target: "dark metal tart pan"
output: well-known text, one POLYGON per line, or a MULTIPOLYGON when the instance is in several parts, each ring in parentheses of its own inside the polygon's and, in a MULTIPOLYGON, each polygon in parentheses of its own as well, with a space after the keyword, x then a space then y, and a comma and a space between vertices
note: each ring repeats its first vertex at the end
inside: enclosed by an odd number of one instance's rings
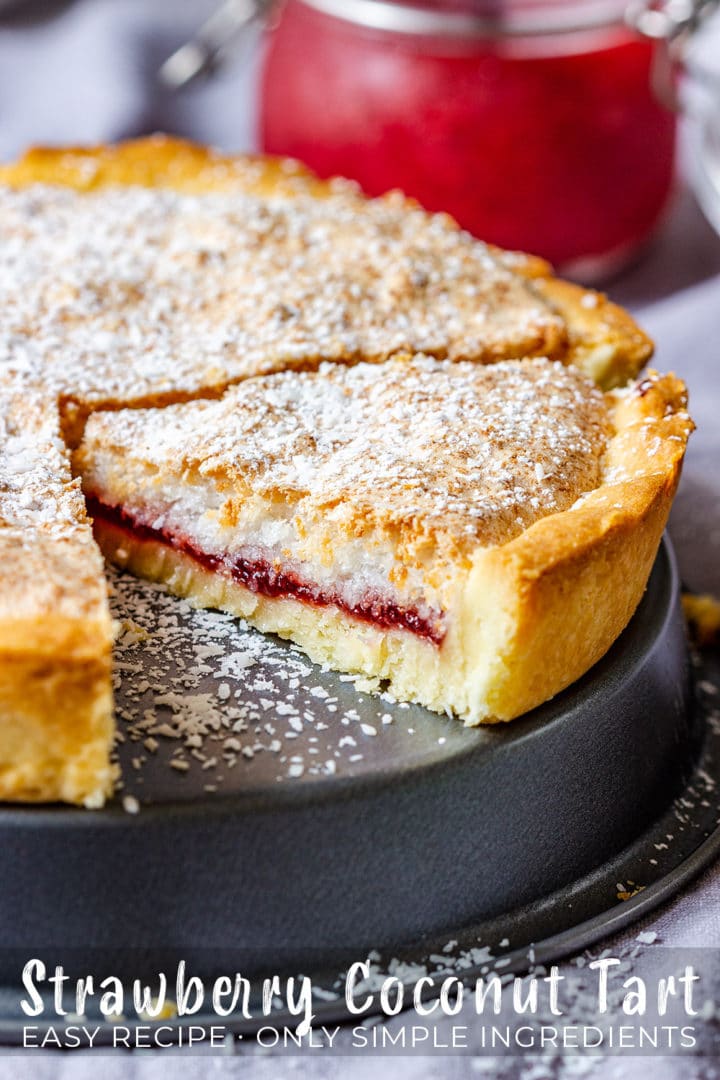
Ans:
MULTIPOLYGON (((127 813, 119 799, 100 811, 10 806, 0 808, 0 981, 7 989, 18 983, 24 961, 35 955, 81 973, 108 971, 130 977, 159 971, 181 957, 196 974, 327 969, 375 949, 418 956, 452 938, 523 950, 531 941, 560 938, 555 953, 584 944, 618 922, 665 896, 714 853, 715 795, 698 795, 715 740, 694 697, 675 560, 666 541, 659 554, 644 599, 631 623, 612 649, 583 679, 545 705, 514 723, 473 730, 417 707, 390 704, 306 663, 306 675, 285 691, 275 685, 277 664, 268 664, 266 699, 305 702, 324 697, 336 706, 320 727, 327 745, 351 732, 362 753, 336 756, 333 775, 306 768, 300 776, 279 778, 278 756, 267 752, 240 758, 217 791, 206 791, 207 771, 168 769, 173 740, 163 741, 138 772, 131 764, 138 747, 129 740, 119 749, 128 793, 142 803, 140 813, 127 813), (650 858, 673 813, 672 800, 691 791, 706 808, 661 858, 650 858), (617 909, 617 885, 624 873, 646 889, 617 909)), ((293 733, 293 760, 318 752, 318 724, 304 723, 293 733)), ((254 632, 233 626, 225 638, 227 650, 239 648, 254 632)), ((181 631, 192 637, 197 614, 180 604, 181 631)), ((177 644, 171 663, 184 663, 177 644)), ((264 715, 278 716, 264 699, 264 715)), ((118 692, 121 708, 130 683, 118 692)), ((273 645, 280 658, 289 646, 273 645)))

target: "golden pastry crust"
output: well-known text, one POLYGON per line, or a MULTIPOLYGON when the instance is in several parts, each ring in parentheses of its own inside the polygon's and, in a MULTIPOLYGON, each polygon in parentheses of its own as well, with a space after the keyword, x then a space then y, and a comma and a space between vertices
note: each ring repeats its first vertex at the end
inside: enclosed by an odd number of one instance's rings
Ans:
POLYGON ((99 806, 112 787, 113 771, 108 759, 114 735, 110 683, 112 633, 102 561, 93 539, 78 482, 72 479, 68 456, 59 436, 57 408, 36 391, 7 382, 0 385, 0 560, 2 572, 0 595, 0 715, 1 721, 0 798, 28 801, 61 800, 99 806))
POLYGON ((0 715, 2 719, 2 761, 0 765, 0 800, 20 802, 64 802, 92 808, 100 808, 112 790, 116 771, 109 759, 113 736, 110 660, 72 660, 58 650, 51 664, 44 658, 0 653, 0 715))
MULTIPOLYGON (((500 676, 488 704, 502 720, 524 711, 576 680, 602 657, 627 624, 644 592, 678 483, 687 440, 694 426, 686 411, 688 393, 677 377, 650 372, 637 386, 612 393, 615 434, 607 448, 604 483, 563 514, 544 518, 504 548, 478 559, 478 602, 487 583, 497 583, 497 603, 511 618, 513 630, 497 661, 500 676)), ((473 589, 467 593, 472 612, 473 589)))
POLYGON ((716 644, 720 641, 720 601, 710 594, 694 594, 685 592, 682 597, 683 610, 690 632, 691 638, 699 647, 707 647, 716 644))
POLYGON ((683 384, 671 376, 652 374, 632 388, 601 395, 582 378, 542 359, 478 370, 471 365, 445 365, 422 358, 383 367, 384 386, 375 367, 323 368, 319 374, 255 379, 219 403, 148 413, 93 416, 76 459, 89 494, 109 506, 122 505, 130 521, 151 522, 184 542, 160 544, 150 531, 133 533, 99 514, 96 531, 106 556, 204 605, 219 606, 298 643, 317 662, 387 680, 392 694, 477 722, 511 719, 549 698, 580 676, 607 651, 629 620, 642 595, 669 511, 690 427, 683 384), (227 545, 247 527, 248 551, 257 550, 276 523, 276 506, 292 507, 294 538, 284 529, 276 565, 317 583, 329 561, 331 583, 351 566, 350 544, 363 546, 355 562, 365 582, 373 563, 384 571, 373 578, 398 606, 412 601, 442 633, 433 640, 403 628, 373 625, 334 604, 263 595, 222 569, 212 574, 188 554, 185 538, 198 545, 220 538, 209 554, 245 552, 227 545), (503 488, 511 474, 519 503, 528 509, 531 471, 536 468, 538 498, 531 517, 516 521, 503 488), (385 466, 389 451, 383 444, 388 419, 406 470, 385 466), (193 490, 189 520, 167 475, 175 472, 193 490), (252 435, 254 417, 265 434, 268 455, 259 455, 252 435), (447 462, 427 431, 428 426, 451 447, 447 462), (413 417, 406 426, 393 413, 393 399, 413 417), (193 448, 176 458, 176 432, 193 448), (476 469, 457 487, 463 460, 476 469), (313 399, 327 403, 328 415, 312 411, 313 399), (476 447, 484 440, 495 446, 484 458, 476 447), (288 377, 293 385, 293 403, 283 390, 288 377), (435 396, 424 403, 418 385, 435 396), (339 436, 327 443, 324 425, 339 436), (387 548, 397 561, 388 573, 387 548), (365 436, 355 439, 353 417, 365 436), (369 507, 365 488, 377 489, 369 507), (435 478, 431 488, 420 460, 435 478), (498 410, 492 393, 505 395, 498 410), (442 507, 452 527, 443 529, 442 507), (367 399, 379 409, 362 411, 367 399))
POLYGON ((211 191, 265 195, 307 195, 322 197, 340 188, 354 190, 352 183, 344 180, 321 181, 298 161, 259 155, 224 155, 204 146, 174 137, 159 134, 110 145, 71 147, 34 147, 27 151, 19 161, 0 165, 0 184, 21 189, 37 183, 66 186, 79 191, 96 190, 103 187, 138 185, 150 188, 166 187, 189 194, 204 194, 211 191))
POLYGON ((532 280, 534 288, 554 306, 565 322, 568 342, 567 358, 606 390, 623 385, 634 378, 652 356, 654 349, 653 342, 635 322, 626 310, 613 303, 602 293, 554 277, 550 263, 536 256, 491 247, 493 254, 510 269, 532 280))
POLYGON ((550 276, 542 276, 534 279, 534 285, 541 295, 550 301, 563 318, 567 329, 570 361, 606 390, 621 386, 636 376, 653 354, 653 343, 624 309, 613 303, 603 294, 550 276))

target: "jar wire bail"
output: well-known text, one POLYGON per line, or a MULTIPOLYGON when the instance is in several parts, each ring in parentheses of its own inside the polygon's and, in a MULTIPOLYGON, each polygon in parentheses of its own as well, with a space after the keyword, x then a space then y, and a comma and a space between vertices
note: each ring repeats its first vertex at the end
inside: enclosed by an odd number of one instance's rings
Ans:
POLYGON ((684 76, 690 74, 694 87, 702 93, 711 93, 716 104, 720 89, 720 76, 702 67, 694 66, 692 72, 688 72, 688 50, 691 42, 710 17, 720 9, 720 0, 631 0, 625 12, 625 22, 636 32, 657 42, 660 46, 655 52, 651 76, 653 88, 659 100, 667 107, 677 112, 697 111, 697 99, 683 94, 681 89, 684 76))

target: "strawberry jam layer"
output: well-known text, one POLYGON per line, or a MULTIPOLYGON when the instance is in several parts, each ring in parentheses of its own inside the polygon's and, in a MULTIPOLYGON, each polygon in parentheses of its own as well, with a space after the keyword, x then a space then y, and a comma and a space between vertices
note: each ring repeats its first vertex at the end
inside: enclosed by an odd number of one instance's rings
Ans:
POLYGON ((334 606, 359 619, 385 629, 403 629, 430 641, 437 646, 441 645, 445 632, 441 614, 437 612, 421 613, 417 608, 401 605, 377 595, 366 594, 359 603, 348 603, 339 592, 324 589, 303 579, 292 570, 279 569, 268 560, 260 558, 249 558, 238 555, 216 555, 202 551, 186 536, 147 525, 120 507, 112 507, 90 496, 87 500, 88 512, 92 518, 106 523, 125 532, 134 540, 161 543, 190 557, 206 570, 225 574, 254 593, 273 598, 288 597, 317 606, 334 606))

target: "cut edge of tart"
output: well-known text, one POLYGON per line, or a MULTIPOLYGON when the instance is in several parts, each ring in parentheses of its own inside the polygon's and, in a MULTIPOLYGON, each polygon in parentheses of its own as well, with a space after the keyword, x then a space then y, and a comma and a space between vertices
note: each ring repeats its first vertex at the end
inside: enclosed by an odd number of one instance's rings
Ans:
POLYGON ((513 719, 559 692, 590 669, 626 627, 645 589, 673 497, 691 424, 681 381, 652 372, 639 384, 603 395, 579 373, 547 360, 500 363, 487 368, 416 357, 384 364, 259 377, 230 390, 222 400, 156 410, 94 414, 75 458, 105 557, 205 607, 219 607, 298 644, 316 662, 383 680, 392 695, 476 723, 513 719))
POLYGON ((111 674, 113 629, 108 606, 103 561, 95 543, 78 482, 72 479, 67 452, 59 437, 58 414, 36 390, 6 386, 0 387, 0 429, 4 451, 0 463, 0 562, 3 582, 0 592, 0 798, 33 802, 58 800, 99 807, 112 789, 115 770, 110 761, 114 732, 111 674))

